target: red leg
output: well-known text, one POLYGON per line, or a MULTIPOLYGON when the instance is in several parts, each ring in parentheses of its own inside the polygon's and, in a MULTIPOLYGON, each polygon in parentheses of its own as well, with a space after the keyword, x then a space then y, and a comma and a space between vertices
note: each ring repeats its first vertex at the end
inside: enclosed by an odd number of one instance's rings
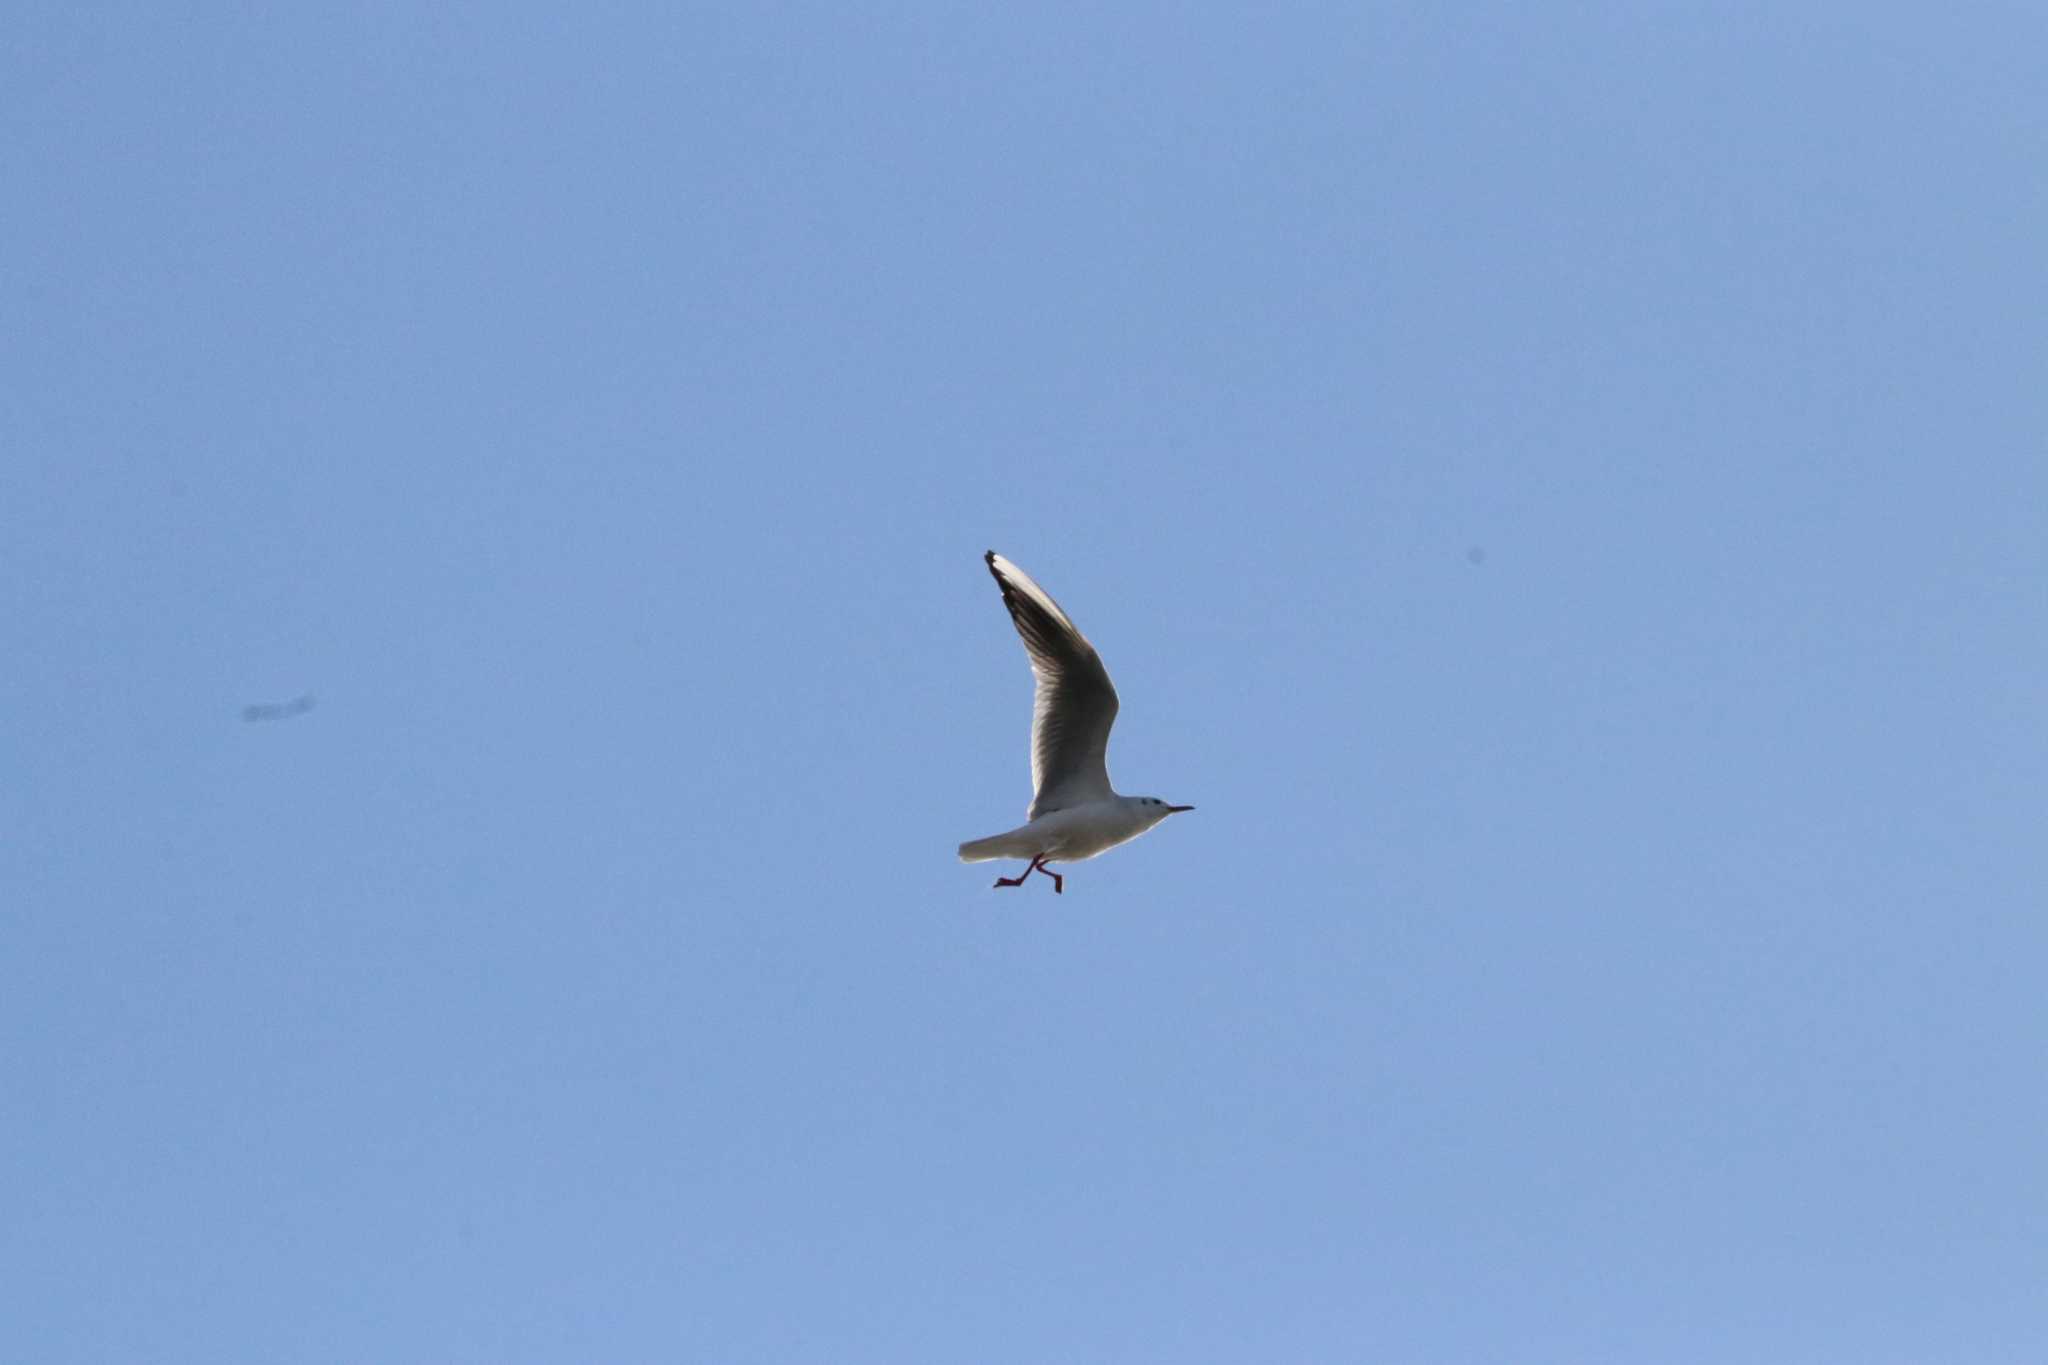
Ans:
POLYGON ((1021 874, 1014 878, 999 877, 994 884, 995 888, 1014 887, 1021 886, 1033 871, 1045 871, 1042 866, 1043 854, 1033 859, 1029 867, 1021 874))
POLYGON ((1040 872, 1054 880, 1056 894, 1063 894, 1063 875, 1054 872, 1044 865, 1047 855, 1042 854, 1034 858, 1025 871, 1014 878, 999 877, 993 885, 998 888, 1021 886, 1033 872, 1040 872))

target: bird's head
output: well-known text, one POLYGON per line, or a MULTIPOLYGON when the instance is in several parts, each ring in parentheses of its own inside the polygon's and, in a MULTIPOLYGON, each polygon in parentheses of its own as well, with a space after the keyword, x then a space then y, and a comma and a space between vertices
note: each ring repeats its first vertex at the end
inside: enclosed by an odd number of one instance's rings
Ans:
POLYGON ((1151 824, 1156 824, 1172 814, 1194 810, 1192 805, 1173 805, 1155 797, 1136 797, 1130 799, 1137 804, 1140 811, 1148 817, 1151 824))

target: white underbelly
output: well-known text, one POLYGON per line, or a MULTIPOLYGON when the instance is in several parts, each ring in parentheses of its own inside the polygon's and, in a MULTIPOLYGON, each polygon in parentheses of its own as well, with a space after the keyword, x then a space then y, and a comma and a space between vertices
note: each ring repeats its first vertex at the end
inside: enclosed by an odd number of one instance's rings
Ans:
POLYGON ((1050 813, 1031 823, 1043 827, 1048 859, 1056 861, 1077 861, 1089 859, 1134 837, 1144 829, 1119 806, 1109 805, 1076 807, 1050 813))

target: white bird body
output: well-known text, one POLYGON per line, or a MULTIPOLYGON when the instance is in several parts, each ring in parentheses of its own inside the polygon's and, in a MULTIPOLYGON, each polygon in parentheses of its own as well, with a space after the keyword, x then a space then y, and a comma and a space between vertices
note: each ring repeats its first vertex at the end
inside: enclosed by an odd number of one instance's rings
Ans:
POLYGON ((1090 859, 1145 832, 1166 818, 1172 809, 1152 798, 1113 795, 1107 799, 1053 810, 1013 830, 960 845, 960 860, 970 862, 1013 857, 1066 862, 1090 859))
POLYGON ((1019 877, 997 879, 997 887, 1018 886, 1035 870, 1053 878, 1056 893, 1063 890, 1063 877, 1045 866, 1046 862, 1086 860, 1144 833, 1171 814, 1194 808, 1170 805, 1158 798, 1118 795, 1111 786, 1106 767, 1106 745, 1120 702, 1096 651, 1061 608, 1026 573, 991 550, 984 556, 1026 649, 1036 681, 1032 743, 1033 799, 1026 824, 1008 832, 960 844, 958 857, 968 862, 1008 857, 1030 858, 1030 866, 1019 877))

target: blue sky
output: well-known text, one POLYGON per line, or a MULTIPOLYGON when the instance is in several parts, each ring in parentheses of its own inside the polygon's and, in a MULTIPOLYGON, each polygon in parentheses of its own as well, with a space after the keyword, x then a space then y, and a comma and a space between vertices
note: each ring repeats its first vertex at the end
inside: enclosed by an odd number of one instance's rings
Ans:
POLYGON ((9 1358, 62 1361, 1991 1362, 2038 1360, 2048 1276, 2048 854, 2048 537, 2046 17, 2025 5, 1098 6, 90 7, 13 6, 1 45, 0 535, 0 1264, 9 1358), (1030 679, 979 555, 996 547, 1034 573, 1098 643, 1125 699, 1110 763, 1120 787, 1200 807, 1051 887, 999 892, 953 846, 1022 819, 1030 679), (250 724, 241 709, 306 695, 309 713, 250 724))

